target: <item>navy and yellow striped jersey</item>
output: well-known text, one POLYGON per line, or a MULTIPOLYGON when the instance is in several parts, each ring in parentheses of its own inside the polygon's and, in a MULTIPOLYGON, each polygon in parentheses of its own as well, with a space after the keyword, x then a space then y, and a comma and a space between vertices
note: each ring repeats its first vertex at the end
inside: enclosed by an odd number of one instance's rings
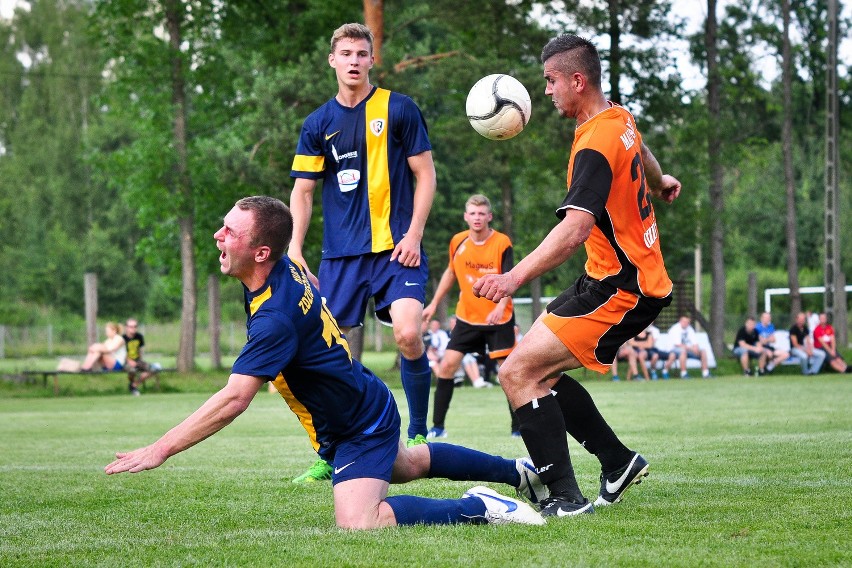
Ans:
POLYGON ((348 344, 329 310, 325 307, 317 290, 310 283, 301 267, 284 256, 274 267, 266 282, 255 292, 245 291, 245 306, 247 314, 247 342, 233 365, 232 372, 271 380, 308 433, 314 448, 321 456, 332 455, 338 440, 362 433, 369 433, 384 417, 386 413, 395 411, 395 405, 388 389, 373 373, 351 357, 348 344))
POLYGON ((398 93, 374 87, 369 96, 353 108, 344 107, 334 97, 307 117, 303 125, 290 177, 323 180, 322 201, 324 223, 323 258, 354 256, 392 250, 409 229, 413 212, 414 177, 406 158, 431 150, 424 118, 416 104, 408 97, 398 93))

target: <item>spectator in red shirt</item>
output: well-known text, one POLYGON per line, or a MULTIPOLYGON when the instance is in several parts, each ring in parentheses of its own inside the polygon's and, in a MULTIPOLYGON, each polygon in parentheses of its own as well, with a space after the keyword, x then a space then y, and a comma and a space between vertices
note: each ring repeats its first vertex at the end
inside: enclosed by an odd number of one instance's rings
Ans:
POLYGON ((829 324, 825 313, 819 313, 819 325, 816 326, 813 333, 814 347, 825 351, 827 355, 827 360, 832 369, 838 372, 852 373, 852 367, 844 361, 837 351, 835 336, 833 326, 829 324))

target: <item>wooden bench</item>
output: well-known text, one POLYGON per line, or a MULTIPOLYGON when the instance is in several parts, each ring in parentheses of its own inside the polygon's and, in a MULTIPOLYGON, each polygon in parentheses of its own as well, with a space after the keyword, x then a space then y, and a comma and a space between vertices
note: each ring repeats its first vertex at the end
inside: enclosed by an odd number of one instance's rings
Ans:
MULTIPOLYGON (((59 376, 91 376, 124 374, 130 380, 135 371, 129 371, 125 369, 120 370, 84 371, 33 370, 20 372, 22 375, 33 380, 41 377, 43 386, 47 386, 49 378, 52 378, 54 396, 59 396, 59 376)), ((173 372, 177 369, 164 369, 151 369, 152 376, 147 380, 154 379, 154 388, 160 392, 159 374, 162 372, 173 372)))

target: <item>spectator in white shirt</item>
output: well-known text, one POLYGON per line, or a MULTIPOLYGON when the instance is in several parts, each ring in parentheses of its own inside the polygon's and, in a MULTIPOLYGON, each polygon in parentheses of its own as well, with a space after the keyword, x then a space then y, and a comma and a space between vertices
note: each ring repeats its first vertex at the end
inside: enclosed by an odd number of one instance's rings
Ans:
POLYGON ((687 363, 687 358, 699 359, 701 363, 702 377, 709 377, 709 373, 706 350, 700 348, 695 331, 688 316, 684 315, 679 318, 679 321, 670 328, 668 333, 673 347, 664 365, 664 376, 668 376, 668 371, 676 359, 679 359, 680 378, 688 378, 687 363))

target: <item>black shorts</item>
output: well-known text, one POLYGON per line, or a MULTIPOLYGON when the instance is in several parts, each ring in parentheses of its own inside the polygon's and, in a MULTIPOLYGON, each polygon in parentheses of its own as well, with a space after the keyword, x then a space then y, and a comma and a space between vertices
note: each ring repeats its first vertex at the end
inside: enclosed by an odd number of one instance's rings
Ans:
POLYGON ((515 346, 514 315, 507 323, 493 325, 475 325, 459 320, 453 328, 447 348, 463 353, 476 353, 485 354, 487 347, 489 358, 494 359, 502 359, 508 356, 515 346))

